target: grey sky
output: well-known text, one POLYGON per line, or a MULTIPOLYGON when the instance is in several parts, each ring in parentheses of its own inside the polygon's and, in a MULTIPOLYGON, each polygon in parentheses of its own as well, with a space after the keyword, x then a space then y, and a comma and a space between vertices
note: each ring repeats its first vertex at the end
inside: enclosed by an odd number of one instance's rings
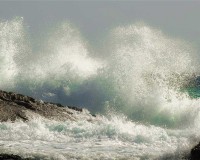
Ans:
POLYGON ((140 1, 112 1, 108 2, 104 1, 102 2, 98 1, 94 2, 90 1, 61 1, 57 2, 55 1, 49 2, 41 1, 6 1, 0 1, 0 19, 11 19, 16 16, 20 16, 24 17, 26 23, 29 27, 31 35, 37 36, 47 29, 52 27, 56 24, 63 21, 68 20, 78 27, 85 38, 92 44, 99 45, 102 39, 106 36, 110 29, 120 25, 132 24, 141 21, 149 25, 157 28, 161 30, 166 34, 170 36, 180 38, 192 42, 196 47, 200 46, 200 22, 199 18, 200 14, 200 2, 196 1, 190 2, 185 1, 183 2, 178 1, 174 2, 170 1, 140 1))

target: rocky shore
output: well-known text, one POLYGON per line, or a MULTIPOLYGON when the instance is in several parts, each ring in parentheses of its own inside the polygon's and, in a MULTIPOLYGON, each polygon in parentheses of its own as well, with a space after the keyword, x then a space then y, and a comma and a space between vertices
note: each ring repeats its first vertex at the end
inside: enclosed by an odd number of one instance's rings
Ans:
MULTIPOLYGON (((8 92, 0 90, 0 122, 3 122, 8 121, 15 122, 16 120, 29 121, 32 117, 30 116, 36 115, 44 117, 48 119, 50 119, 62 121, 69 120, 76 121, 79 116, 76 116, 82 114, 83 110, 84 109, 72 106, 63 106, 60 104, 52 103, 48 102, 44 102, 41 100, 37 100, 31 97, 11 92, 8 92)), ((186 159, 193 160, 200 160, 200 143, 195 146, 195 147, 191 149, 190 155, 189 156, 188 154, 186 159)), ((9 154, 1 154, 0 152, 0 160, 33 160, 33 158, 27 158, 25 159, 17 155, 9 154)), ((96 118, 92 115, 90 115, 90 119, 87 120, 89 121, 94 118, 96 118)), ((168 160, 169 158, 165 157, 164 159, 168 160)))
POLYGON ((62 120, 60 121, 69 120, 76 120, 75 114, 73 113, 78 112, 82 112, 83 110, 82 108, 78 108, 73 106, 67 106, 65 107, 60 104, 51 103, 47 102, 43 102, 42 100, 37 100, 31 97, 18 94, 11 92, 0 91, 0 120, 1 122, 6 121, 13 121, 13 122, 19 119, 24 121, 28 121, 32 114, 33 115, 39 115, 49 119, 62 120))

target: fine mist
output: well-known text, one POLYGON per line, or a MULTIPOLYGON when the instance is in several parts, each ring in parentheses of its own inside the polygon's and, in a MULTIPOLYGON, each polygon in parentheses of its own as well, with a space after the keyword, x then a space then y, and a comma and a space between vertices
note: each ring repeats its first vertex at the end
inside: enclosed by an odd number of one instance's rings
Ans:
POLYGON ((124 114, 133 120, 162 126, 175 127, 180 125, 181 123, 185 125, 190 124, 194 119, 196 108, 200 101, 191 99, 187 92, 182 91, 184 87, 193 77, 199 73, 198 66, 194 52, 191 45, 181 40, 169 37, 161 31, 144 24, 136 24, 117 27, 111 30, 105 41, 107 42, 105 46, 106 56, 100 56, 98 52, 93 54, 89 46, 89 42, 83 38, 80 32, 74 25, 68 22, 61 23, 49 31, 43 38, 43 42, 37 41, 39 48, 35 51, 33 48, 33 42, 23 19, 24 18, 16 18, 10 21, 2 21, 0 24, 0 50, 1 54, 0 63, 0 87, 5 90, 18 92, 29 95, 42 100, 62 103, 64 105, 73 105, 88 108, 91 112, 98 113, 114 110, 124 114))

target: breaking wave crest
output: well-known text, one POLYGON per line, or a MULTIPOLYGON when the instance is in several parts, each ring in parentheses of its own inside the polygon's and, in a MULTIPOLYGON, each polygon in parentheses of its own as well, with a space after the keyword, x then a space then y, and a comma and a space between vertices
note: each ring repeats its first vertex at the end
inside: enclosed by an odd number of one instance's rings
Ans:
POLYGON ((93 112, 101 112, 105 111, 107 107, 114 107, 116 110, 125 114, 134 120, 160 125, 175 126, 188 121, 187 115, 191 113, 195 107, 197 102, 191 99, 186 92, 181 92, 182 88, 198 73, 198 68, 194 59, 192 49, 189 44, 180 40, 171 38, 166 36, 160 31, 145 25, 138 24, 122 27, 118 27, 112 30, 108 39, 107 56, 103 58, 99 58, 98 54, 91 54, 87 43, 82 37, 78 29, 68 22, 62 23, 48 33, 41 43, 37 52, 33 52, 31 45, 31 41, 22 18, 17 18, 11 21, 1 22, 0 32, 2 36, 0 42, 1 57, 0 72, 2 78, 0 84, 2 89, 13 90, 39 98, 44 100, 57 102, 70 105, 84 106, 89 108, 93 112))
POLYGON ((91 111, 95 113, 105 114, 112 110, 121 116, 98 116, 99 120, 92 123, 84 121, 72 122, 58 122, 36 119, 27 123, 19 122, 14 124, 7 122, 0 124, 1 133, 1 143, 6 152, 11 148, 12 152, 27 153, 34 155, 43 154, 38 150, 45 149, 44 154, 62 159, 69 157, 92 159, 98 155, 105 159, 111 157, 131 158, 135 157, 139 159, 157 157, 167 153, 179 152, 179 149, 188 149, 195 141, 193 137, 199 137, 198 132, 200 126, 198 125, 200 100, 191 96, 188 90, 190 83, 195 81, 198 77, 199 72, 194 50, 187 42, 167 36, 159 30, 143 24, 137 24, 126 26, 117 27, 111 31, 106 40, 107 46, 105 57, 100 56, 101 53, 96 52, 89 47, 89 43, 82 36, 78 29, 69 22, 63 22, 56 27, 45 34, 44 38, 37 41, 38 49, 34 50, 33 40, 29 34, 23 18, 16 18, 10 21, 0 21, 0 86, 2 89, 15 91, 32 96, 39 99, 61 103, 65 105, 73 105, 86 107, 91 111), (32 150, 27 150, 30 146, 30 142, 34 144, 32 150), (121 115, 126 115, 126 119, 121 115), (13 145, 16 150, 12 149, 13 145), (83 145, 76 145, 80 143, 83 145))

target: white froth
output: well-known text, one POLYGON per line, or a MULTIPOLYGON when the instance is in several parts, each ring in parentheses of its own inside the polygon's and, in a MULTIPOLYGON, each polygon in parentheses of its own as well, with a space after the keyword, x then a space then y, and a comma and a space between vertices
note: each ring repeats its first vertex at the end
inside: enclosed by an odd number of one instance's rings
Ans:
MULTIPOLYGON (((135 116, 139 111, 139 114, 143 114, 143 118, 154 123, 160 123, 159 120, 162 116, 166 118, 166 123, 170 122, 173 118, 175 122, 178 117, 184 117, 190 109, 190 105, 186 104, 191 100, 187 94, 187 93, 180 92, 181 87, 184 85, 185 81, 195 73, 197 68, 192 64, 192 57, 190 53, 190 46, 185 42, 165 36, 162 32, 144 25, 132 25, 124 27, 119 27, 113 30, 111 36, 113 40, 112 51, 112 55, 109 61, 109 69, 108 71, 109 77, 115 85, 116 92, 119 96, 117 98, 122 100, 126 105, 119 104, 121 109, 127 114, 135 116)), ((163 118, 163 124, 165 123, 163 118)))
POLYGON ((109 118, 98 116, 96 121, 88 122, 83 119, 76 122, 67 121, 63 122, 52 121, 44 119, 34 119, 27 123, 19 122, 13 123, 5 122, 0 124, 0 140, 1 150, 6 152, 18 154, 24 157, 34 157, 38 156, 40 157, 44 156, 48 159, 52 158, 57 159, 113 159, 119 158, 123 159, 142 158, 147 157, 151 159, 161 156, 165 153, 172 153, 184 150, 189 148, 191 144, 188 136, 192 136, 193 132, 185 135, 188 131, 168 130, 157 127, 144 125, 135 123, 128 120, 122 116, 109 115, 109 118))
POLYGON ((199 99, 191 99, 186 92, 180 92, 181 88, 187 79, 192 77, 197 71, 199 67, 193 65, 194 60, 190 52, 190 46, 185 42, 168 37, 161 32, 146 25, 133 25, 122 27, 118 27, 111 32, 111 44, 108 48, 109 56, 100 60, 90 53, 87 44, 76 27, 68 23, 64 23, 59 26, 46 37, 45 42, 41 43, 41 49, 36 53, 32 53, 30 57, 25 55, 25 51, 30 51, 25 33, 25 29, 22 18, 0 23, 0 87, 7 89, 20 89, 27 93, 42 96, 39 98, 50 97, 50 99, 62 97, 64 100, 72 95, 76 95, 72 99, 77 103, 82 96, 96 106, 104 107, 105 101, 107 101, 109 106, 113 106, 118 112, 122 112, 131 118, 136 121, 130 120, 121 115, 97 116, 96 120, 92 119, 89 122, 85 120, 89 113, 85 110, 83 114, 77 114, 77 122, 71 122, 70 121, 62 122, 52 121, 40 118, 35 118, 26 123, 20 122, 13 123, 7 122, 0 123, 0 148, 1 152, 9 152, 18 154, 24 156, 38 156, 42 159, 48 159, 52 158, 57 159, 125 159, 151 159, 169 153, 177 153, 185 149, 189 149, 194 143, 191 137, 199 137, 199 99), (166 129, 170 127, 174 129, 166 129))

